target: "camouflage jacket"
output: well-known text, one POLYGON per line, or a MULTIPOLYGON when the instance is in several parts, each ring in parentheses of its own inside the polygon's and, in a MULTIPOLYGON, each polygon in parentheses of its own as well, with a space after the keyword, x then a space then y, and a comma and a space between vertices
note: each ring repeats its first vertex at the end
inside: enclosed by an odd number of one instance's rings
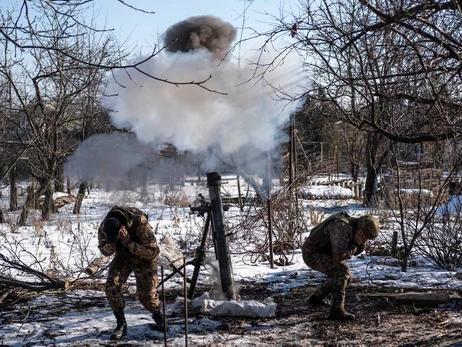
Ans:
POLYGON ((356 231, 357 218, 351 217, 344 213, 343 215, 331 216, 322 227, 315 233, 312 232, 302 247, 311 251, 316 251, 331 254, 336 262, 340 262, 349 258, 353 255, 359 255, 364 249, 364 244, 357 245, 354 240, 355 231, 356 231))
POLYGON ((152 228, 148 222, 148 216, 139 209, 132 207, 114 206, 108 213, 105 218, 112 216, 119 217, 129 233, 130 239, 129 243, 125 247, 118 242, 115 244, 110 244, 106 242, 106 236, 103 230, 104 220, 102 221, 98 230, 98 247, 105 256, 110 256, 116 252, 122 254, 131 264, 138 264, 144 260, 152 261, 157 260, 159 253, 159 249, 157 245, 157 241, 152 228))

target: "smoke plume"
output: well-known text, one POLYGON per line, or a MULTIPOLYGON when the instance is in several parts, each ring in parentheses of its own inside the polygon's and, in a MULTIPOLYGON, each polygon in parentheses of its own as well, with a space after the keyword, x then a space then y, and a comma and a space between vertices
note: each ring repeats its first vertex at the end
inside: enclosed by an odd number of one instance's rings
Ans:
MULTIPOLYGON (((116 126, 132 129, 142 142, 171 142, 180 150, 202 151, 212 146, 216 146, 226 153, 233 153, 245 146, 253 147, 263 150, 272 149, 281 138, 280 133, 281 127, 285 124, 296 105, 281 101, 274 88, 288 95, 295 96, 303 92, 303 86, 307 81, 306 77, 300 73, 302 64, 298 56, 277 57, 278 52, 256 52, 254 57, 247 55, 244 63, 236 59, 224 62, 219 59, 208 49, 195 49, 190 51, 162 52, 154 58, 139 66, 140 71, 116 71, 112 92, 118 95, 114 100, 109 100, 111 108, 118 110, 110 115, 116 126), (182 85, 171 84, 150 78, 149 76, 176 82, 197 82, 209 79, 204 85, 207 89, 202 88, 196 84, 182 85), (256 78, 264 69, 266 73, 260 78, 256 78)), ((166 32, 187 32, 190 21, 186 20, 175 25, 166 32), (183 24, 187 28, 182 31, 183 24)), ((196 21, 200 18, 215 22, 218 28, 218 18, 205 17, 194 17, 196 21)), ((222 23, 221 27, 230 27, 229 23, 222 23)))
MULTIPOLYGON (((266 151, 271 151, 285 139, 281 130, 287 124, 289 117, 295 110, 296 104, 281 100, 284 95, 295 97, 303 93, 308 82, 306 75, 302 73, 303 64, 299 56, 266 50, 245 50, 245 58, 227 55, 237 32, 230 24, 211 16, 191 17, 174 25, 166 31, 164 41, 170 44, 167 49, 133 69, 125 69, 116 72, 108 93, 117 95, 106 100, 108 108, 112 109, 111 118, 115 126, 132 130, 140 142, 151 145, 169 142, 181 151, 187 150, 194 153, 210 153, 209 148, 224 155, 234 154, 241 166, 245 163, 262 166, 266 163, 266 151), (230 59, 222 60, 225 55, 230 59)), ((93 162, 97 148, 85 144, 80 151, 92 150, 87 159, 93 162)), ((216 170, 209 158, 208 171, 216 170)), ((257 42, 255 47, 261 47, 261 42, 257 42)), ((249 173, 257 173, 247 167, 249 173)), ((102 157, 99 166, 104 163, 102 157)), ((76 153, 82 158, 82 153, 76 153)))
POLYGON ((80 181, 89 182, 100 179, 108 183, 116 183, 128 180, 129 171, 133 168, 143 163, 149 156, 153 156, 153 150, 151 147, 141 143, 133 136, 129 136, 121 133, 113 133, 111 134, 100 134, 94 135, 82 143, 68 160, 65 167, 66 173, 79 179, 80 181))

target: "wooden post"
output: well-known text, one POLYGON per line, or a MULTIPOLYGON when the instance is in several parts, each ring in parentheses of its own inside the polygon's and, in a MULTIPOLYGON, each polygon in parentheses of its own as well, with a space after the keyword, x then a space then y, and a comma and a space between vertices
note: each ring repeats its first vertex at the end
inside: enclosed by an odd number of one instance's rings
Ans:
POLYGON ((272 204, 270 199, 268 199, 267 202, 268 227, 269 243, 269 254, 270 268, 273 269, 274 267, 274 255, 273 251, 272 224, 272 204))
POLYGON ((267 204, 268 224, 269 246, 269 252, 270 268, 274 268, 273 242, 272 223, 272 214, 271 193, 271 179, 269 169, 270 171, 270 161, 269 152, 267 152, 267 188, 266 186, 267 192, 267 204))

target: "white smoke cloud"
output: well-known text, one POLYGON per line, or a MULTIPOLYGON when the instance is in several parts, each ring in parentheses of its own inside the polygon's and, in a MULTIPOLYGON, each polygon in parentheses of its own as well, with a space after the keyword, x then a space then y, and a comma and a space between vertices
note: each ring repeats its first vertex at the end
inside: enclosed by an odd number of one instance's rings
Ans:
POLYGON ((89 182, 99 179, 108 182, 113 182, 126 181, 130 170, 138 165, 143 163, 149 156, 152 156, 152 148, 139 142, 135 137, 120 133, 114 133, 110 134, 100 134, 94 135, 82 143, 67 161, 65 165, 65 169, 66 175, 79 179, 81 181, 89 182))
POLYGON ((163 52, 139 67, 145 74, 138 71, 118 71, 115 76, 117 83, 113 82, 111 90, 119 95, 111 101, 111 108, 118 111, 110 114, 115 126, 131 128, 142 142, 172 142, 178 149, 200 152, 211 146, 218 146, 224 153, 232 153, 246 146, 250 146, 263 150, 273 149, 280 135, 280 131, 297 105, 278 100, 273 87, 283 89, 288 95, 295 96, 301 94, 308 81, 307 77, 301 73, 302 63, 297 56, 287 56, 283 63, 274 68, 269 65, 277 53, 267 53, 260 57, 260 70, 268 66, 264 79, 257 81, 253 78, 256 58, 251 62, 223 61, 217 60, 211 52, 203 49, 186 52, 163 52), (179 82, 202 81, 212 76, 203 86, 220 93, 211 92, 196 85, 184 85, 178 86, 152 79, 146 74, 170 81, 179 82))
MULTIPOLYGON (((281 131, 298 105, 280 99, 281 93, 294 97, 301 95, 306 89, 309 79, 303 72, 303 61, 297 54, 279 56, 277 51, 247 49, 240 60, 232 56, 230 50, 236 32, 232 26, 213 16, 190 17, 172 26, 165 34, 166 43, 176 43, 136 68, 115 71, 115 78, 109 86, 109 93, 117 96, 104 98, 103 102, 112 110, 111 118, 115 126, 130 129, 135 133, 138 141, 153 146, 166 142, 173 143, 180 152, 186 150, 203 155, 209 171, 217 169, 218 160, 215 155, 225 156, 231 154, 241 167, 245 167, 248 173, 266 173, 267 157, 266 151, 273 151, 281 141, 287 140, 281 131), (164 81, 178 82, 187 84, 169 84, 164 81), (206 80, 202 88, 197 83, 206 80)), ((153 154, 139 148, 140 144, 117 134, 97 136, 85 141, 69 159, 66 168, 68 175, 86 179, 98 177, 126 177, 130 167, 152 159, 153 154), (129 148, 131 144, 134 149, 131 155, 129 148), (106 153, 114 153, 110 158, 106 153)), ((256 47, 262 47, 261 42, 254 41, 256 47)), ((137 62, 144 58, 138 57, 137 62)))

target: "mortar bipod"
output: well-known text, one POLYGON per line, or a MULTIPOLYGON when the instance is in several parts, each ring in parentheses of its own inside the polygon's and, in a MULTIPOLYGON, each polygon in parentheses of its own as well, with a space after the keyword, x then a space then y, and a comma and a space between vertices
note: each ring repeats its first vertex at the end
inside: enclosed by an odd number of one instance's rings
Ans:
MULTIPOLYGON (((208 234, 210 228, 211 216, 211 207, 209 203, 205 201, 205 199, 202 194, 198 194, 199 198, 200 205, 194 207, 190 206, 191 212, 195 213, 199 216, 203 216, 206 215, 206 219, 203 231, 202 236, 201 242, 199 246, 196 250, 195 257, 177 268, 175 265, 171 264, 173 271, 160 282, 157 287, 161 286, 161 285, 174 276, 178 273, 183 277, 184 277, 183 269, 188 265, 194 265, 194 269, 193 274, 191 278, 186 280, 190 285, 188 296, 188 299, 192 299, 194 297, 195 289, 197 282, 201 266, 204 265, 206 256, 206 245, 208 234)), ((213 239, 215 254, 216 256, 215 238, 213 234, 213 239)))

